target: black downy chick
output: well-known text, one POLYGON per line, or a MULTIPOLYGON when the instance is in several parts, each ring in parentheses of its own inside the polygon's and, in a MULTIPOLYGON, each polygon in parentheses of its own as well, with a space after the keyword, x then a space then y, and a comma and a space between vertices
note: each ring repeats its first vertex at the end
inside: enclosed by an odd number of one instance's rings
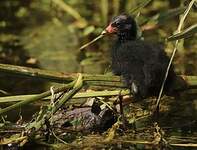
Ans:
MULTIPOLYGON (((108 34, 116 34, 118 38, 113 47, 111 52, 112 58, 112 70, 115 75, 121 75, 127 87, 130 88, 132 93, 136 99, 141 99, 146 98, 152 96, 158 96, 165 74, 169 61, 169 59, 166 54, 161 45, 139 40, 137 38, 137 26, 135 20, 131 17, 127 15, 123 14, 114 18, 109 25, 105 30, 108 34)), ((169 87, 175 75, 172 66, 165 85, 164 92, 167 93, 169 87)))

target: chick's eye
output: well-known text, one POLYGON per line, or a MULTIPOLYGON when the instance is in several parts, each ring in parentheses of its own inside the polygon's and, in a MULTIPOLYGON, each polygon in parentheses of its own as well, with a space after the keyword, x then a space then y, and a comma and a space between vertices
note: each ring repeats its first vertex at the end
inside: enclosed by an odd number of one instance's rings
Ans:
POLYGON ((118 26, 121 24, 119 22, 115 22, 115 25, 118 26))
POLYGON ((113 26, 115 27, 120 26, 120 23, 118 22, 113 22, 112 25, 113 26))

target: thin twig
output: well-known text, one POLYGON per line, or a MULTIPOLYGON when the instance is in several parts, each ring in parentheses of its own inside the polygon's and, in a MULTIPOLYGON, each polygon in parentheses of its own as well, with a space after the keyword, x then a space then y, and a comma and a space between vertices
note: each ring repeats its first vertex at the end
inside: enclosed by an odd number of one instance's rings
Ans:
POLYGON ((50 130, 50 131, 57 140, 64 144, 69 144, 63 140, 56 135, 53 130, 50 130))
POLYGON ((91 41, 85 44, 79 48, 79 50, 83 50, 84 49, 93 43, 102 38, 103 38, 104 34, 101 34, 95 38, 91 41))

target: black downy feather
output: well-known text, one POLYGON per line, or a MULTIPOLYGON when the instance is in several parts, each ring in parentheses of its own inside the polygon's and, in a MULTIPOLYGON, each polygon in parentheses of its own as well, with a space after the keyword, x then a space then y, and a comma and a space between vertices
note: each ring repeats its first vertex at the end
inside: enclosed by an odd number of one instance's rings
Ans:
MULTIPOLYGON (((126 86, 131 89, 131 91, 137 99, 145 98, 151 96, 157 96, 161 87, 162 82, 169 62, 169 59, 165 52, 163 47, 159 44, 138 40, 136 39, 137 31, 136 23, 132 17, 125 15, 120 15, 112 20, 111 26, 116 28, 116 33, 118 38, 113 47, 111 52, 112 60, 112 70, 115 75, 122 75, 123 79, 126 86)), ((163 92, 167 92, 172 81, 175 76, 173 69, 171 67, 167 80, 166 85, 163 92)))

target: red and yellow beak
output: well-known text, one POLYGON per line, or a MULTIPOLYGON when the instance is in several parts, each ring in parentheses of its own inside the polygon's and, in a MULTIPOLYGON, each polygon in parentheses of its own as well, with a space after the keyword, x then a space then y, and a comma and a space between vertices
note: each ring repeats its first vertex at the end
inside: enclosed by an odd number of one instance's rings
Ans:
POLYGON ((113 25, 109 24, 106 29, 101 33, 104 34, 110 34, 117 33, 117 28, 112 26, 113 25))

